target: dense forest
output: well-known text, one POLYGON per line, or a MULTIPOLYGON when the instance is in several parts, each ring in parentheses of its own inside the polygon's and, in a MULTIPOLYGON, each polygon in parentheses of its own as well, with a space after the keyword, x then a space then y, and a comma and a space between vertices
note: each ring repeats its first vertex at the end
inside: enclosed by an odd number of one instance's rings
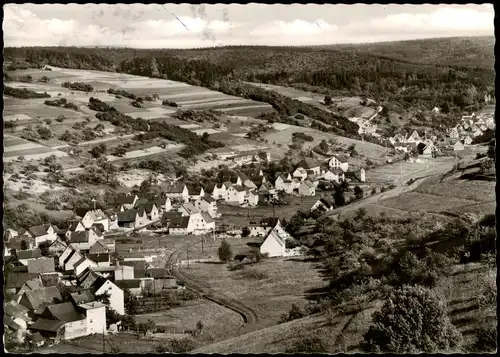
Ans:
POLYGON ((7 59, 24 60, 37 66, 50 65, 69 68, 105 70, 180 81, 217 90, 224 93, 270 103, 280 114, 291 115, 301 113, 328 125, 330 130, 342 135, 353 136, 357 131, 357 126, 341 116, 330 113, 281 95, 248 85, 244 81, 257 82, 315 89, 322 93, 367 96, 383 103, 389 103, 405 110, 413 108, 429 110, 436 106, 445 107, 451 111, 461 112, 468 108, 477 107, 483 102, 485 93, 495 96, 494 82, 495 74, 491 66, 481 67, 481 58, 489 59, 493 48, 490 38, 473 38, 437 39, 363 45, 338 45, 318 47, 274 47, 250 46, 177 50, 172 49, 158 50, 66 48, 59 47, 45 48, 6 48, 4 52, 7 59), (468 58, 468 66, 457 66, 458 60, 468 58), (471 58, 478 58, 477 66, 472 66, 471 58))

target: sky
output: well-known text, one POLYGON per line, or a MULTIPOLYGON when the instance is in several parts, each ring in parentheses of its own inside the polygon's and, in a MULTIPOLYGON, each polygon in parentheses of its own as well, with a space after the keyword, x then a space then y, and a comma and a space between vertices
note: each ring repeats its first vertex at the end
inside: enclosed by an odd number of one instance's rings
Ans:
POLYGON ((114 5, 102 4, 7 4, 3 6, 4 13, 3 26, 5 46, 123 46, 139 48, 192 48, 231 45, 293 45, 297 46, 345 43, 359 43, 460 36, 494 36, 494 10, 492 4, 444 5, 367 5, 363 4, 349 5, 310 4, 304 5, 225 4, 209 5, 167 4, 163 5, 153 4, 114 5))

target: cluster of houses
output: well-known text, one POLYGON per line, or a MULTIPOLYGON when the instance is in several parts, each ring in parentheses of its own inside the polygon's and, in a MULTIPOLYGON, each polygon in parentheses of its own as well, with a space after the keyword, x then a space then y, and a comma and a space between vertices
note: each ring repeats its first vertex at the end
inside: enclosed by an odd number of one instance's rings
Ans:
POLYGON ((485 114, 480 114, 476 116, 474 112, 472 115, 467 116, 463 116, 459 122, 456 126, 447 130, 448 137, 456 142, 465 145, 471 145, 474 139, 484 134, 488 130, 495 130, 495 122, 493 116, 485 114))

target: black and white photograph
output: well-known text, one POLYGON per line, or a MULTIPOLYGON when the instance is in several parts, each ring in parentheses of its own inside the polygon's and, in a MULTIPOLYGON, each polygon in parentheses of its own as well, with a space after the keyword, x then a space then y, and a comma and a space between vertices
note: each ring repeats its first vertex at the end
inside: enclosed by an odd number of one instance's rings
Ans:
POLYGON ((4 353, 17 354, 335 354, 339 353, 460 354, 497 353, 495 107, 494 4, 169 4, 59 4, 7 3, 3 5, 3 227, 4 353))

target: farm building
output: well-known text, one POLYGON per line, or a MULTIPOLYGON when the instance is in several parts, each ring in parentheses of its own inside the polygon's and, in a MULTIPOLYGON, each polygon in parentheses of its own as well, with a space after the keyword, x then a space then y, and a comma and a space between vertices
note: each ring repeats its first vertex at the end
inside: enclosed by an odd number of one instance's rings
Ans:
POLYGON ((265 218, 261 219, 259 223, 255 222, 251 222, 249 226, 250 232, 249 236, 252 237, 263 237, 267 235, 272 228, 276 226, 279 222, 278 218, 271 217, 269 218, 265 218))
POLYGON ((332 200, 325 198, 320 198, 319 200, 314 203, 310 210, 313 211, 317 209, 319 209, 326 212, 329 211, 330 211, 334 208, 335 208, 334 202, 332 200))
POLYGON ((456 151, 462 151, 464 150, 464 146, 460 140, 458 140, 458 142, 457 140, 453 146, 453 150, 456 151))
POLYGON ((105 253, 100 253, 90 254, 86 257, 100 267, 109 267, 111 263, 111 259, 109 251, 105 253))
POLYGON ((132 295, 138 296, 142 293, 141 280, 139 279, 130 279, 128 280, 122 280, 116 281, 116 285, 122 290, 128 289, 132 295))
POLYGON ((103 240, 98 240, 91 246, 89 250, 89 254, 110 253, 109 252, 111 251, 109 249, 103 240))
POLYGON ((313 159, 307 158, 306 158, 302 160, 297 164, 297 168, 301 168, 307 170, 312 170, 315 176, 316 175, 320 175, 320 163, 313 159))
POLYGON ((184 216, 180 217, 175 217, 171 219, 168 226, 170 236, 171 235, 185 235, 189 234, 189 226, 190 216, 184 216))
POLYGON ((177 211, 170 211, 168 212, 164 212, 162 216, 162 226, 164 227, 168 227, 173 218, 181 217, 182 215, 182 213, 177 211))
POLYGON ((128 194, 122 194, 118 196, 117 201, 118 205, 120 208, 120 210, 128 210, 133 208, 136 203, 137 199, 138 201, 138 196, 134 194, 126 193, 128 194))
POLYGON ((315 187, 313 183, 308 180, 306 180, 302 182, 298 188, 298 194, 301 196, 314 196, 315 194, 315 187))
POLYGON ((152 221, 155 221, 159 219, 159 211, 157 207, 154 202, 150 201, 147 201, 149 202, 139 204, 136 208, 139 214, 139 216, 143 216, 145 211, 147 218, 148 219, 152 221))
POLYGON ((165 196, 171 199, 182 200, 186 203, 189 199, 189 193, 188 189, 186 185, 182 183, 175 183, 177 184, 170 185, 165 188, 165 193, 164 191, 165 196))
MULTIPOLYGON (((88 335, 87 328, 87 321, 86 317, 77 311, 71 302, 66 302, 47 306, 42 314, 42 319, 45 320, 55 322, 62 322, 64 327, 61 338, 67 340, 88 335)), ((41 328, 33 328, 38 321, 30 328, 33 330, 37 330, 43 335, 41 328)))
POLYGON ((118 212, 118 226, 128 228, 136 228, 146 224, 148 221, 147 215, 145 211, 140 212, 134 209, 133 209, 121 212, 118 212))
POLYGON ((260 247, 260 251, 262 254, 266 254, 270 257, 286 256, 290 256, 297 255, 296 251, 291 249, 286 248, 286 241, 292 237, 281 227, 279 221, 270 231, 267 235, 260 247))
POLYGON ((102 234, 95 229, 96 228, 92 228, 84 231, 72 232, 67 243, 77 251, 88 252, 93 245, 100 239, 102 239, 102 234))
POLYGON ((27 266, 28 262, 29 259, 33 259, 42 257, 40 249, 34 249, 30 250, 26 250, 16 251, 16 255, 17 259, 22 265, 27 266))
POLYGON ((215 184, 211 184, 206 187, 205 190, 206 193, 211 195, 215 199, 222 199, 225 197, 225 193, 227 188, 223 183, 219 183, 215 184))
POLYGON ((225 202, 228 204, 235 205, 241 205, 245 203, 245 199, 247 191, 244 187, 237 185, 236 185, 227 189, 225 198, 225 202))
POLYGON ((35 245, 38 247, 40 243, 45 242, 43 241, 48 241, 52 242, 57 239, 57 234, 54 228, 51 224, 45 224, 43 225, 35 226, 28 228, 27 232, 35 241, 35 245))
POLYGON ((49 251, 52 255, 57 257, 61 255, 67 247, 67 244, 58 238, 48 247, 49 251))
POLYGON ((323 176, 323 179, 329 181, 334 181, 338 183, 341 181, 345 180, 345 177, 344 172, 342 169, 332 168, 326 172, 323 176))

